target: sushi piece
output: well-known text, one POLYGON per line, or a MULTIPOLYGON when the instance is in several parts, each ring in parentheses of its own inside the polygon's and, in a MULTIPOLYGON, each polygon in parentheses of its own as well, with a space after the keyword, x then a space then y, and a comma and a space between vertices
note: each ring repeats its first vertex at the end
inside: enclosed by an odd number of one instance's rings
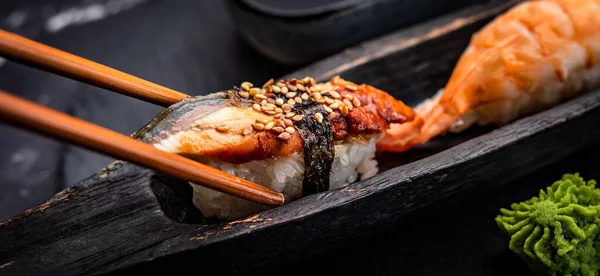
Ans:
MULTIPOLYGON (((412 121, 417 115, 412 109, 385 92, 365 84, 358 85, 335 76, 329 82, 317 83, 311 78, 283 80, 277 82, 270 80, 261 87, 255 87, 246 81, 233 89, 214 93, 206 96, 188 97, 164 110, 151 122, 132 135, 136 139, 148 143, 161 150, 181 155, 283 193, 287 203, 304 196, 341 187, 361 179, 366 179, 378 173, 378 167, 375 158, 377 138, 393 123, 403 123, 412 121)), ((264 210, 265 206, 191 183, 193 190, 193 202, 205 216, 223 219, 234 219, 264 210)))
POLYGON ((544 110, 572 97, 600 86, 600 0, 535 0, 521 3, 499 16, 474 35, 465 51, 460 58, 446 86, 436 95, 415 108, 418 115, 416 119, 408 123, 394 124, 387 130, 377 145, 383 150, 402 152, 447 132, 460 132, 474 125, 493 125, 502 126, 522 116, 544 110))

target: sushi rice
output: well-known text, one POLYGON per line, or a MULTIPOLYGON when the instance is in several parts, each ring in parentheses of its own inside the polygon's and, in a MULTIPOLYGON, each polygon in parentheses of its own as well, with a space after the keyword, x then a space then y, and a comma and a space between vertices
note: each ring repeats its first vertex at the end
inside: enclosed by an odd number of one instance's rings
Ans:
MULTIPOLYGON (((298 199, 301 195, 304 170, 304 160, 301 152, 286 157, 252 161, 240 164, 234 164, 213 159, 204 158, 198 161, 236 176, 283 193, 287 201, 298 199)), ((363 180, 378 174, 378 164, 375 159, 376 149, 376 143, 379 133, 365 138, 350 137, 343 141, 335 142, 335 154, 330 176, 330 190, 343 187, 358 180, 363 180)), ((215 216, 220 219, 235 219, 265 210, 265 206, 208 188, 190 183, 193 189, 193 204, 207 217, 215 216)))

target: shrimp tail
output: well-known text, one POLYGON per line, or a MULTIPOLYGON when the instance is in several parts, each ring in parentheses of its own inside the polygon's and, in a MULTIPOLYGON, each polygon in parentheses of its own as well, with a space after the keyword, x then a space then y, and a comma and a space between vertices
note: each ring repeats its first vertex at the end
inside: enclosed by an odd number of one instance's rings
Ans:
POLYGON ((407 123, 401 124, 392 124, 390 127, 377 143, 379 150, 390 152, 404 152, 415 146, 417 144, 421 143, 420 139, 421 137, 420 133, 424 122, 423 118, 417 117, 412 121, 407 123))
POLYGON ((413 121, 401 124, 392 124, 388 130, 384 134, 378 142, 377 146, 381 151, 396 152, 404 152, 412 148, 417 145, 425 143, 434 137, 445 133, 457 120, 458 116, 452 111, 439 104, 441 91, 430 99, 426 101, 419 106, 415 108, 417 116, 413 121))

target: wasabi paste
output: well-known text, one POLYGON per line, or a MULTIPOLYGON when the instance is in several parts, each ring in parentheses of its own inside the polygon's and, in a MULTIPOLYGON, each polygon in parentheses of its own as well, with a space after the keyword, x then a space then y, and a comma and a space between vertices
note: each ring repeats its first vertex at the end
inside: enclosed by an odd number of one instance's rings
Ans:
POLYGON ((534 197, 524 202, 512 204, 510 210, 503 208, 495 220, 499 228, 510 237, 509 248, 519 256, 536 275, 569 275, 598 276, 600 269, 600 238, 598 234, 600 230, 600 189, 596 189, 596 181, 592 180, 586 182, 576 173, 563 175, 562 179, 555 182, 545 190, 540 191, 539 197, 534 197))

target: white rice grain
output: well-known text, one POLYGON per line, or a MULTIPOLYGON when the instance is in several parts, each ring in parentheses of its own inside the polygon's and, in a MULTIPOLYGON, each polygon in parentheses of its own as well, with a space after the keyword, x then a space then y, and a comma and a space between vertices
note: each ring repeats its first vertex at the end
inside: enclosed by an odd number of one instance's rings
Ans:
MULTIPOLYGON (((301 195, 304 172, 304 161, 302 153, 295 153, 288 157, 280 158, 273 158, 240 164, 233 164, 212 159, 206 159, 198 161, 245 179, 283 193, 287 202, 298 199, 301 195)), ((350 138, 340 144, 335 144, 335 154, 330 177, 330 190, 340 188, 359 180, 363 180, 378 174, 378 165, 375 159, 377 135, 374 135, 367 140, 363 139, 350 138)), ((193 203, 205 216, 210 217, 214 216, 220 219, 235 219, 265 210, 267 207, 253 202, 190 183, 193 189, 193 203)))

